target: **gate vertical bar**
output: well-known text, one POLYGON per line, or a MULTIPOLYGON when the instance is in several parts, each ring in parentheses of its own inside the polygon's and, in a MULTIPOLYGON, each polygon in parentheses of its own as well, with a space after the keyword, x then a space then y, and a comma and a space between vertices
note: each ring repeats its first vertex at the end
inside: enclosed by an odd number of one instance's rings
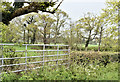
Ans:
MULTIPOLYGON (((3 51, 3 44, 2 47, 2 58, 4 58, 3 51)), ((2 59, 2 65, 4 64, 4 59, 2 59)), ((2 66, 2 68, 2 72, 4 68, 2 66)))
POLYGON ((25 50, 25 58, 26 56, 25 62, 26 64, 25 69, 27 69, 27 45, 26 43, 25 50))
MULTIPOLYGON (((118 55, 119 62, 118 63, 120 62, 120 58, 119 60, 120 56, 120 50, 119 50, 120 48, 120 1, 118 1, 118 52, 119 52, 118 55)), ((119 68, 118 71, 118 78, 120 78, 120 70, 119 68)), ((118 65, 118 68, 120 67, 120 65, 118 65)))
POLYGON ((56 61, 57 65, 58 67, 58 61, 59 49, 59 44, 57 47, 57 63, 56 61))
POLYGON ((43 45, 43 67, 44 65, 44 55, 45 45, 43 45))
MULTIPOLYGON (((3 60, 4 59, 0 60, 0 65, 1 65, 0 69, 0 73, 2 73, 3 69, 2 64, 3 66, 4 62, 3 60)), ((3 57, 3 44, 0 48, 0 58, 4 58, 3 57)))
MULTIPOLYGON (((2 81, 2 76, 1 76, 3 71, 3 67, 0 68, 0 81, 2 81)), ((1 52, 0 57, 3 58, 3 46, 1 48, 1 52)), ((3 59, 0 61, 0 65, 2 66, 2 63, 3 59)))

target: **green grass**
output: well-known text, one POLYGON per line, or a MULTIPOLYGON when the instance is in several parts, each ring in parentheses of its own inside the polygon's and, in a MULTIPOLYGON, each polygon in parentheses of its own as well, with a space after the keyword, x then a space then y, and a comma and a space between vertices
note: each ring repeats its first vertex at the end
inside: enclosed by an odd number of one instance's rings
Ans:
POLYGON ((98 45, 89 44, 88 47, 98 47, 98 45))
POLYGON ((98 80, 118 80, 118 63, 110 63, 106 66, 108 67, 101 67, 98 73, 99 74, 100 74, 98 78, 98 80))
MULTIPOLYGON (((73 44, 76 45, 79 47, 85 47, 85 44, 73 44)), ((98 45, 89 44, 88 47, 98 47, 98 45)))
POLYGON ((84 68, 83 66, 79 65, 73 63, 68 69, 66 66, 60 66, 56 68, 57 67, 44 67, 44 69, 39 69, 35 70, 27 71, 27 73, 25 72, 21 72, 21 73, 19 76, 17 73, 17 75, 13 73, 5 74, 2 76, 2 80, 4 81, 11 80, 118 80, 118 63, 111 63, 106 66, 107 67, 101 66, 99 66, 89 65, 84 68))
MULTIPOLYGON (((88 47, 98 47, 98 45, 90 44, 89 43, 88 47)), ((85 47, 85 44, 77 44, 77 46, 78 46, 81 47, 79 46, 85 47)), ((56 45, 66 45, 62 43, 59 43, 57 44, 56 45)), ((0 43, 1 44, 14 44, 12 43, 0 43)), ((55 44, 53 43, 50 43, 50 45, 55 45, 55 44)), ((44 43, 40 43, 38 44, 42 44, 44 43)), ((74 45, 76 45, 75 43, 74 45)))
MULTIPOLYGON (((15 49, 16 50, 26 50, 26 47, 24 46, 20 46, 14 45, 16 46, 4 46, 4 49, 6 47, 10 47, 11 49, 11 47, 15 49)), ((31 49, 32 47, 32 46, 28 46, 27 49, 28 50, 33 50, 31 49)))

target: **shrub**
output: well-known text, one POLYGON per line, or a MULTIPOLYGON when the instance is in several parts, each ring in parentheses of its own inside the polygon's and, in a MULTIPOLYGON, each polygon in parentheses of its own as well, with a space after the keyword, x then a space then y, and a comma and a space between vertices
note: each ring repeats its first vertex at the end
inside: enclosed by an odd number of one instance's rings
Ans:
POLYGON ((81 63, 79 64, 86 64, 86 65, 91 63, 98 64, 103 64, 105 67, 108 63, 113 62, 119 61, 118 60, 118 54, 116 53, 102 52, 97 52, 91 51, 87 52, 73 51, 72 53, 71 51, 70 60, 71 58, 71 63, 76 62, 77 64, 81 63))
MULTIPOLYGON (((17 50, 13 47, 9 46, 10 47, 6 46, 3 48, 3 54, 4 58, 9 58, 20 57, 24 55, 23 53, 18 53, 14 52, 17 50)), ((13 64, 20 63, 21 59, 6 59, 8 60, 4 60, 4 65, 8 65, 13 64)), ((5 66, 3 70, 5 71, 14 70, 20 68, 22 66, 6 66, 6 68, 5 66)))
MULTIPOLYGON (((119 48, 115 46, 113 47, 108 47, 110 46, 104 47, 102 46, 100 49, 100 51, 111 51, 118 52, 120 49, 117 49, 119 48)), ((93 50, 94 51, 98 51, 98 47, 96 46, 97 47, 91 46, 87 48, 88 51, 93 50)), ((72 50, 76 50, 81 51, 79 50, 84 51, 85 51, 85 47, 80 47, 82 48, 79 47, 75 48, 77 47, 72 47, 72 50)))
MULTIPOLYGON (((15 53, 15 49, 12 47, 4 47, 3 50, 3 54, 4 58, 10 58, 17 57, 17 55, 15 53)), ((7 65, 12 64, 16 62, 15 59, 10 59, 12 60, 4 60, 4 64, 7 65)), ((9 69, 13 69, 15 67, 10 66, 12 67, 6 67, 3 69, 7 71, 9 69)))
POLYGON ((3 73, 1 76, 2 81, 8 82, 6 81, 12 82, 16 80, 19 80, 19 75, 14 74, 16 73, 9 72, 7 73, 3 73))

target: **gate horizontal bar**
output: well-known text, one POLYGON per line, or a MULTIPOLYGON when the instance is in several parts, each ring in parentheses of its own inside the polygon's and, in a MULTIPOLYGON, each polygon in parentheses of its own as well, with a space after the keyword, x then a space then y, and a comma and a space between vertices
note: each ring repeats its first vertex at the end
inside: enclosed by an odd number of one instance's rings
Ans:
MULTIPOLYGON (((58 55, 46 55, 44 56, 32 56, 28 57, 30 56, 26 57, 20 57, 8 58, 0 58, 0 60, 4 60, 13 59, 20 59, 29 58, 33 58, 46 57, 55 57, 58 55)), ((65 56, 70 54, 59 54, 58 56, 65 56)))
MULTIPOLYGON (((28 64, 34 64, 46 62, 58 61, 67 60, 69 59, 60 59, 56 60, 48 60, 44 61, 32 62, 27 63, 28 64)), ((13 66, 22 65, 26 65, 26 63, 21 63, 20 64, 16 64, 4 65, 0 65, 0 67, 7 67, 5 66, 9 67, 7 66, 13 66)))
MULTIPOLYGON (((43 45, 48 46, 70 46, 68 45, 55 45, 43 44, 22 44, 23 46, 27 46, 25 45, 30 46, 45 46, 43 45)), ((18 45, 16 44, 0 44, 0 46, 19 46, 19 43, 18 45)))
MULTIPOLYGON (((28 70, 37 69, 44 67, 47 67, 45 66, 41 66, 39 67, 31 68, 20 70, 10 71, 13 72, 20 72, 28 70)), ((66 65, 70 63, 64 63, 62 64, 57 64, 60 65, 66 65)), ((4 72, 0 73, 0 75, 4 73, 9 73, 7 72, 4 72)), ((49 66, 56 66, 54 65, 46 65, 49 66)))

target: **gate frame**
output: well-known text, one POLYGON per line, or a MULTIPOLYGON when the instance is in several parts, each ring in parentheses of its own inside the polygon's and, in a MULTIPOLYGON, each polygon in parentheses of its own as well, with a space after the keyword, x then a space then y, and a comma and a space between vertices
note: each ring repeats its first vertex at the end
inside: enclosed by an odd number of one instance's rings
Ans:
MULTIPOLYGON (((62 64, 58 64, 58 61, 67 60, 67 59, 58 59, 58 56, 67 56, 68 55, 68 62, 70 58, 70 49, 69 45, 56 45, 42 44, 22 44, 22 46, 25 46, 25 50, 18 50, 14 52, 25 52, 25 57, 20 57, 8 58, 4 58, 3 55, 3 46, 18 46, 20 45, 10 44, 0 44, 1 47, 2 45, 2 58, 0 58, 2 65, 0 65, 0 69, 1 67, 3 72, 3 68, 3 67, 8 66, 24 65, 25 65, 25 69, 21 70, 10 71, 13 72, 19 72, 33 69, 37 69, 45 66, 44 65, 45 62, 56 61, 56 65, 56 66, 60 65, 67 65, 68 63, 68 66, 70 62, 62 64), (21 59, 19 58, 24 58, 25 59, 25 63, 16 64, 4 65, 4 60, 11 59, 21 59), (35 62, 31 62, 27 63, 27 58, 38 58, 40 57, 43 57, 43 61, 35 62), (29 52, 43 52, 43 56, 30 56, 28 57, 27 54, 29 52), (28 46, 42 46, 43 48, 43 50, 27 50, 28 48, 28 46), (43 66, 41 66, 33 68, 27 68, 27 65, 30 64, 36 64, 37 63, 43 63, 43 66), (57 55, 44 55, 44 51, 45 53, 47 51, 57 51, 57 55), (45 50, 46 45, 47 46, 53 46, 57 47, 57 50, 45 50), (47 57, 54 57, 57 56, 57 59, 55 60, 49 60, 45 61, 44 58, 47 57), (61 46, 65 46, 69 48, 67 49, 60 50, 59 48, 61 46), (69 53, 65 54, 59 54, 59 51, 66 51, 69 53)), ((55 65, 46 65, 49 66, 55 66, 55 65)), ((2 73, 2 72, 1 71, 0 76, 2 73)), ((7 73, 8 72, 4 72, 3 73, 7 73)))

